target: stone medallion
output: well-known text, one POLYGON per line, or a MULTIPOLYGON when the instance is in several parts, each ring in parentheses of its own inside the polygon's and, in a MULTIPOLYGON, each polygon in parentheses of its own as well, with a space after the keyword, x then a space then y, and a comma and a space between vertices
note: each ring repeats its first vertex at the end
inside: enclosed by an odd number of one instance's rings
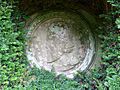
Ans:
POLYGON ((78 15, 73 13, 63 12, 47 12, 49 13, 42 14, 38 14, 33 17, 35 18, 32 18, 31 23, 29 20, 29 26, 28 24, 27 29, 29 29, 28 36, 30 38, 27 43, 28 46, 26 51, 27 53, 28 58, 31 62, 30 61, 31 65, 35 64, 38 68, 42 68, 49 71, 53 71, 57 74, 55 75, 63 74, 70 78, 73 78, 74 74, 78 72, 76 71, 83 71, 87 69, 90 65, 92 61, 93 55, 94 57, 95 47, 95 42, 90 29, 86 22, 78 15))

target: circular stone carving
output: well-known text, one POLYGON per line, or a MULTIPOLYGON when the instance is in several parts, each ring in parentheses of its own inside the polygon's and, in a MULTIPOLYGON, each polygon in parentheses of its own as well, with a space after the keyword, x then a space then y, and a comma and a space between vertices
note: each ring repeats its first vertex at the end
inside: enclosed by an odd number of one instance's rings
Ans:
POLYGON ((78 70, 82 71, 87 69, 89 66, 91 64, 95 49, 94 39, 91 33, 91 31, 89 27, 85 21, 78 15, 73 13, 63 12, 48 12, 43 15, 39 14, 37 14, 35 18, 30 23, 28 27, 29 30, 28 35, 30 38, 27 43, 28 47, 27 48, 27 55, 29 60, 31 60, 31 65, 35 64, 38 68, 43 68, 50 71, 53 70, 57 75, 62 74, 66 75, 68 77, 73 78, 73 76, 78 70))

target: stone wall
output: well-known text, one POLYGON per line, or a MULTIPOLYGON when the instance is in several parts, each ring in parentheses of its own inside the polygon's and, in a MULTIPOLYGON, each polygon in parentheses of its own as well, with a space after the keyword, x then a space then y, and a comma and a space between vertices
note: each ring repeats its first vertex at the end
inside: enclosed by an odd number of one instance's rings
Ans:
POLYGON ((53 9, 58 8, 60 9, 61 7, 61 9, 64 8, 62 9, 67 8, 67 9, 71 8, 71 6, 69 8, 69 4, 72 5, 72 7, 80 7, 80 8, 88 10, 88 11, 93 13, 96 14, 103 13, 105 8, 105 4, 106 0, 21 0, 20 4, 19 5, 20 8, 24 11, 30 14, 40 10, 51 8, 53 9))

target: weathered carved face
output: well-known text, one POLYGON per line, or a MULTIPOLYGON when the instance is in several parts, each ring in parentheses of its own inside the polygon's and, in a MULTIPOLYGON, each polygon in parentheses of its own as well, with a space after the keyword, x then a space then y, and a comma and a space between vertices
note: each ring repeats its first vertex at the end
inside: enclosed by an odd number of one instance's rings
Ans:
POLYGON ((53 12, 45 15, 41 16, 38 14, 36 19, 34 19, 28 28, 31 31, 27 34, 32 38, 28 41, 28 50, 27 48, 28 59, 32 61, 31 64, 36 64, 38 68, 43 68, 50 71, 52 70, 56 72, 57 75, 62 74, 72 78, 74 73, 75 73, 79 70, 83 71, 84 70, 89 66, 91 61, 94 54, 95 47, 94 46, 94 39, 92 36, 89 26, 88 27, 84 20, 80 19, 82 18, 80 17, 75 14, 75 16, 73 16, 74 14, 63 12, 53 12))

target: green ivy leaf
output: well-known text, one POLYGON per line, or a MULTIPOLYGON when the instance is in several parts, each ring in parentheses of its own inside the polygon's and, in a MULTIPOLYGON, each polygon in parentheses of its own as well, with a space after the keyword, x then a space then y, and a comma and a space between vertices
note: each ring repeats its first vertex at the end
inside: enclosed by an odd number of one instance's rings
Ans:
POLYGON ((9 80, 13 81, 17 80, 17 77, 13 77, 9 80))
POLYGON ((120 17, 118 18, 117 18, 115 22, 117 25, 118 29, 120 29, 120 17))
POLYGON ((2 58, 2 54, 0 52, 0 60, 2 58))

